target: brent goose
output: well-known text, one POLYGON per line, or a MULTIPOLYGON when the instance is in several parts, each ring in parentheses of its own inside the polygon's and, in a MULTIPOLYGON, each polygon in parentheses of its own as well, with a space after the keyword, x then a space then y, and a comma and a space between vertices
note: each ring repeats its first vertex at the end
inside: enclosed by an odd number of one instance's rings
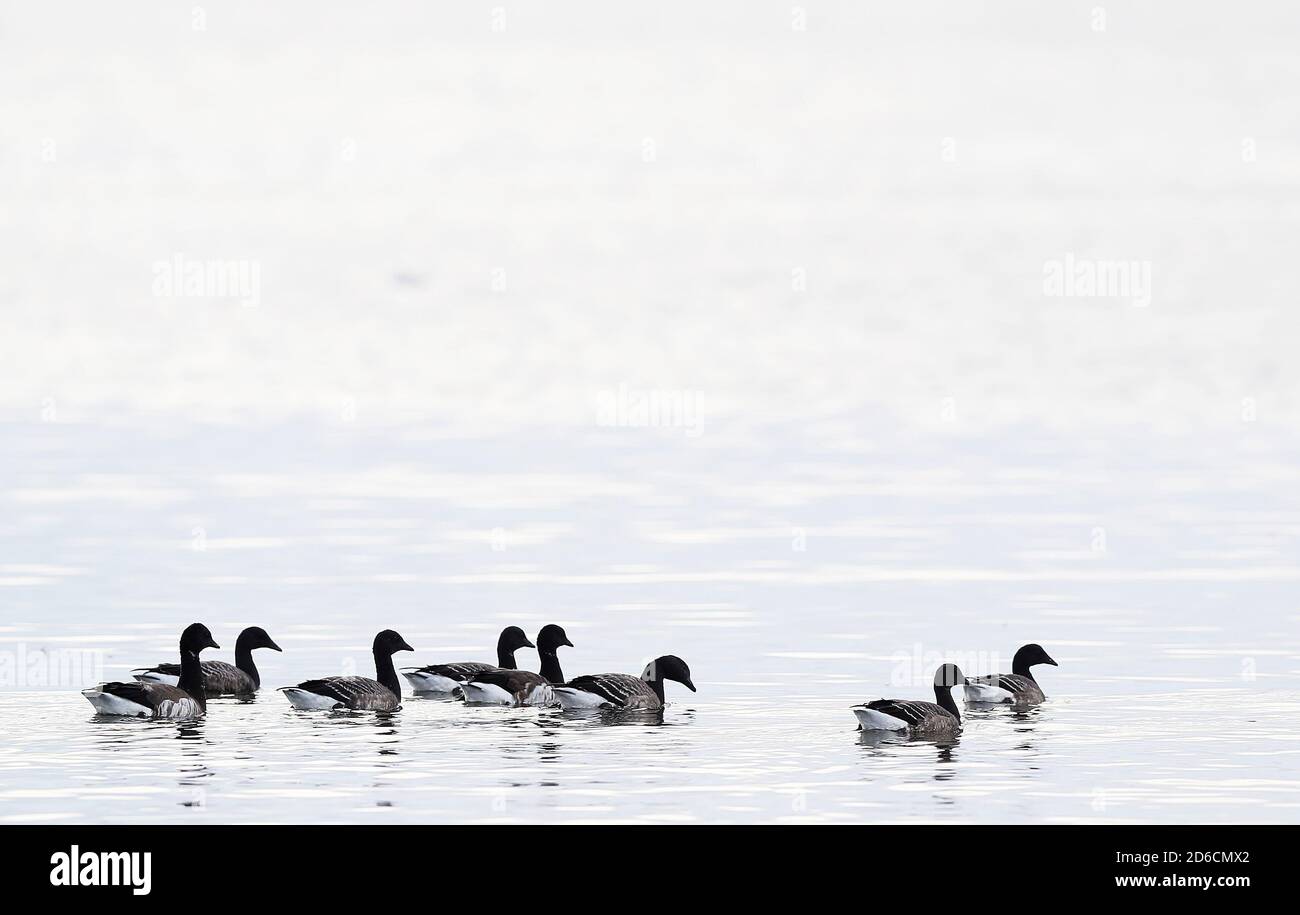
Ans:
POLYGON ((549 624, 542 628, 537 637, 537 649, 541 662, 540 673, 507 669, 492 669, 473 674, 460 685, 466 702, 521 705, 548 705, 554 702, 552 687, 565 681, 558 658, 558 648, 562 646, 574 647, 561 626, 549 624))
POLYGON ((1032 704, 1042 702, 1046 696, 1032 674, 1030 667, 1041 664, 1058 666, 1056 661, 1050 657, 1040 645, 1032 643, 1021 647, 1014 655, 1011 674, 998 674, 966 679, 965 694, 967 701, 975 702, 1032 704))
POLYGON ((219 648, 207 627, 200 623, 193 623, 182 632, 179 645, 181 657, 179 682, 177 686, 159 683, 127 682, 107 682, 81 692, 100 714, 173 719, 198 717, 205 714, 206 706, 199 655, 205 648, 219 648))
MULTIPOLYGON (((222 661, 209 660, 201 663, 202 679, 207 698, 225 695, 251 695, 260 688, 260 676, 252 657, 253 649, 268 648, 278 652, 282 650, 261 627, 249 627, 241 632, 235 645, 235 665, 222 661)), ((178 685, 181 671, 179 664, 165 663, 151 668, 134 670, 133 675, 137 681, 178 685)))
POLYGON ((944 735, 959 732, 961 725, 960 713, 950 691, 952 687, 966 681, 956 664, 943 664, 936 672, 933 683, 937 704, 923 701, 890 699, 880 699, 852 707, 862 730, 870 731, 875 730, 892 731, 905 730, 918 735, 944 735))
POLYGON ((280 688, 295 708, 309 710, 329 710, 338 709, 392 711, 400 708, 401 686, 391 658, 394 652, 413 650, 398 633, 392 630, 384 630, 376 635, 373 645, 373 653, 378 680, 355 676, 336 676, 302 682, 295 687, 280 688))
POLYGON ((462 682, 474 675, 495 670, 515 670, 517 666, 514 654, 520 648, 536 648, 519 626, 510 626, 502 630, 497 643, 497 665, 473 661, 429 665, 419 668, 404 668, 401 672, 416 691, 459 694, 462 682))
POLYGON ((667 655, 658 658, 648 664, 640 677, 619 673, 610 673, 582 676, 554 689, 555 697, 565 709, 611 708, 616 709, 660 709, 665 705, 664 680, 673 680, 682 684, 692 691, 696 691, 687 664, 677 656, 667 655))

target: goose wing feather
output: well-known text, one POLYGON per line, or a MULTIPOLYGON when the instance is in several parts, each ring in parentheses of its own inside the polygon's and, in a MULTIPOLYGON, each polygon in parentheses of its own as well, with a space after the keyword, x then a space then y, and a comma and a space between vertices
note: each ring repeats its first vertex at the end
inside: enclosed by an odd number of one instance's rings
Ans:
POLYGON ((1034 693, 1039 692, 1040 688, 1035 681, 1022 675, 1001 673, 977 677, 968 677, 966 681, 977 685, 1001 689, 1013 694, 1034 693))
POLYGON ((444 677, 458 682, 462 682, 485 672, 497 670, 496 666, 488 663, 472 662, 456 662, 444 664, 436 664, 414 669, 417 672, 431 674, 444 677))
POLYGON ((205 690, 208 696, 242 694, 256 692, 256 685, 251 677, 236 666, 223 661, 203 661, 201 667, 205 690))
POLYGON ((337 676, 301 682, 296 688, 334 699, 349 709, 360 710, 390 710, 398 707, 399 701, 394 693, 378 681, 358 676, 337 676))
POLYGON ((655 693, 645 681, 632 675, 617 673, 586 675, 578 677, 565 684, 569 688, 580 690, 599 696, 606 702, 614 706, 624 708, 659 703, 655 693))
POLYGON ((181 672, 181 666, 177 663, 162 663, 149 668, 143 668, 132 671, 134 673, 156 673, 175 677, 179 677, 181 672))
POLYGON ((937 704, 924 701, 889 699, 880 699, 865 704, 867 707, 906 722, 913 728, 923 728, 936 721, 952 718, 951 714, 937 704))
POLYGON ((931 702, 920 702, 915 699, 876 699, 876 701, 865 703, 867 707, 906 722, 908 727, 915 732, 946 733, 955 732, 961 725, 961 720, 939 704, 931 702))
MULTIPOLYGON (((206 695, 210 697, 222 695, 242 694, 256 692, 256 685, 248 674, 228 662, 214 660, 201 662, 201 667, 206 695)), ((138 669, 132 673, 154 673, 166 676, 179 678, 181 671, 180 665, 173 663, 163 663, 150 668, 138 669)))
POLYGON ((499 687, 514 695, 530 692, 533 688, 548 683, 540 674, 529 671, 492 668, 467 678, 468 682, 475 682, 491 684, 499 687))
POLYGON ((1027 677, 1014 674, 999 674, 997 678, 997 686, 1013 693, 1020 693, 1038 690, 1037 684, 1027 677))
POLYGON ((133 681, 131 682, 112 682, 100 684, 97 688, 100 692, 112 695, 131 703, 149 708, 158 717, 184 717, 201 714, 203 710, 190 694, 178 687, 162 684, 133 681))

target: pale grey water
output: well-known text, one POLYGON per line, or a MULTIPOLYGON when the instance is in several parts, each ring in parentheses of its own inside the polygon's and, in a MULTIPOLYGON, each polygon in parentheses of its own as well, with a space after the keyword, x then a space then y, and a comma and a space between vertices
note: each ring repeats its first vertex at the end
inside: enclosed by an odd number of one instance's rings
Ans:
POLYGON ((1291 4, 1107 3, 1104 11, 1043 3, 761 6, 750 3, 391 4, 365 17, 296 0, 188 6, 55 1, 6 9, 0 19, 0 815, 6 821, 1136 821, 1141 822, 1300 820, 1300 602, 1300 375, 1295 246, 1300 9, 1291 4), (395 719, 298 715, 273 691, 249 705, 220 700, 200 725, 95 721, 79 688, 173 656, 181 626, 207 621, 229 653, 242 626, 264 625, 287 651, 260 658, 268 687, 368 666, 374 630, 394 626, 417 648, 412 663, 488 656, 501 626, 564 623, 577 647, 563 656, 566 672, 630 671, 666 651, 690 662, 700 693, 672 688, 663 726, 618 726, 531 710, 483 710, 413 699, 395 719), (1051 701, 1026 718, 981 711, 954 745, 861 742, 848 705, 880 694, 929 698, 932 668, 945 658, 988 673, 1033 639, 1062 662, 1042 674, 1051 701), (1043 277, 1067 258, 1149 265, 1150 287, 1092 299, 1049 294, 1043 277), (176 260, 257 269, 255 295, 179 283, 176 260), (687 406, 669 428, 636 428, 626 405, 639 392, 687 406))
POLYGON ((640 669, 649 656, 673 651, 691 663, 699 694, 669 685, 672 704, 662 719, 613 720, 410 698, 396 718, 295 712, 272 690, 249 703, 215 700, 205 722, 185 724, 96 719, 73 683, 0 691, 0 814, 6 821, 283 822, 419 821, 852 822, 1294 821, 1300 808, 1300 747, 1294 557, 1300 510, 1274 483, 1282 457, 1244 446, 1188 459, 1122 451, 1059 453, 1048 440, 1024 441, 1024 460, 964 444, 958 466, 944 447, 826 458, 826 443, 773 438, 735 448, 664 431, 616 429, 516 446, 365 426, 102 430, 48 424, 11 427, 5 453, 4 594, 7 610, 0 646, 38 672, 36 652, 100 650, 106 677, 174 655, 179 626, 203 619, 228 651, 242 626, 264 625, 286 652, 258 654, 267 687, 370 666, 368 643, 377 628, 397 627, 417 649, 413 662, 488 657, 502 625, 563 623, 577 647, 561 656, 567 673, 640 669), (1028 715, 978 710, 953 745, 860 738, 848 705, 878 695, 925 697, 938 658, 955 658, 971 672, 1006 669, 1015 646, 1040 640, 1061 664, 1041 674, 1051 700, 1028 715))

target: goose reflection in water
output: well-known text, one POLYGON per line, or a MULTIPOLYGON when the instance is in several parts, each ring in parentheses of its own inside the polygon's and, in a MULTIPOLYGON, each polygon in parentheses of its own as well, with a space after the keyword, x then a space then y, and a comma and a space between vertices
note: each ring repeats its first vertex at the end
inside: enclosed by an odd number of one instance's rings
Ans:
POLYGON ((961 739, 959 735, 940 738, 929 738, 909 736, 904 732, 876 731, 867 730, 855 732, 859 745, 866 749, 873 751, 870 756, 895 756, 903 754, 886 752, 891 748, 907 749, 927 745, 938 750, 938 762, 951 762, 956 758, 954 752, 959 745, 961 739))
MULTIPOLYGON (((1041 707, 1033 707, 1025 709, 1016 709, 1011 712, 1011 717, 1016 723, 1013 727, 1013 733, 1024 736, 1017 744, 1015 749, 1023 751, 1032 751, 1036 749, 1036 745, 1031 738, 1037 735, 1038 731, 1037 725, 1041 707)), ((1031 770, 1038 767, 1030 766, 1031 770)))
POLYGON ((676 710, 670 719, 665 717, 666 708, 648 709, 622 709, 593 708, 589 709, 566 709, 558 714, 565 720, 592 726, 629 726, 672 727, 693 722, 696 716, 695 709, 676 710))
POLYGON ((557 743, 547 742, 538 745, 538 762, 545 764, 559 763, 562 758, 561 749, 561 745, 557 743))
POLYGON ((381 727, 391 725, 395 728, 401 720, 400 709, 391 711, 354 710, 345 708, 326 710, 323 714, 315 716, 311 719, 312 723, 325 727, 349 725, 356 726, 372 725, 381 727))
POLYGON ((204 737, 204 721, 200 719, 183 722, 176 725, 176 739, 184 741, 201 741, 204 737))
POLYGON ((89 720, 93 727, 101 728, 103 732, 94 734, 96 746, 109 751, 129 749, 147 742, 158 736, 166 736, 163 732, 172 731, 175 739, 188 742, 204 741, 204 719, 199 718, 180 720, 157 719, 150 721, 140 721, 136 719, 116 718, 95 714, 89 720))
MULTIPOLYGON (((310 736, 315 739, 332 740, 330 734, 353 733, 366 743, 374 746, 376 754, 382 757, 395 757, 400 755, 402 717, 397 711, 361 711, 346 709, 334 709, 312 717, 310 736), (350 728, 358 730, 339 732, 338 728, 350 728)), ((293 712, 286 712, 290 715, 297 715, 293 712)))
POLYGON ((394 757, 399 756, 401 720, 400 716, 392 713, 380 712, 362 722, 376 729, 374 735, 380 739, 377 752, 379 756, 394 757))
POLYGON ((991 727, 1004 728, 1009 721, 1012 725, 1011 732, 1021 738, 1015 746, 1015 750, 1030 751, 1037 749, 1032 738, 1038 735, 1046 706, 1042 705, 1023 706, 977 702, 967 702, 968 722, 981 727, 991 727))
POLYGON ((179 775, 178 784, 184 787, 193 787, 198 788, 205 784, 205 780, 213 778, 215 774, 206 764, 200 763, 181 768, 179 775))
MULTIPOLYGON (((957 758, 955 751, 957 747, 957 741, 952 740, 941 742, 935 742, 934 746, 936 750, 936 762, 944 764, 950 764, 955 762, 957 758)), ((957 773, 957 768, 946 768, 937 771, 934 775, 935 781, 945 781, 953 778, 957 773)))

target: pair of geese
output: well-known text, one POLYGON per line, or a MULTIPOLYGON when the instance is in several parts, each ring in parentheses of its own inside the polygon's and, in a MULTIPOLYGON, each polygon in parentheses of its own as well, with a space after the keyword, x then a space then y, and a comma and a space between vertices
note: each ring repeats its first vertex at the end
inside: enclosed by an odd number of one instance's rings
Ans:
MULTIPOLYGON (((586 675, 565 683, 558 659, 558 647, 573 646, 561 626, 547 625, 541 630, 535 646, 518 626, 506 627, 498 641, 498 663, 458 662, 406 669, 402 672, 418 691, 458 694, 471 702, 523 705, 560 705, 567 709, 659 709, 665 704, 664 680, 674 680, 695 691, 688 666, 679 658, 668 654, 649 663, 640 677, 617 673, 586 675), (540 673, 515 669, 514 651, 526 647, 537 649, 542 661, 540 673)), ((199 661, 202 650, 220 648, 205 625, 196 622, 185 629, 180 640, 181 663, 136 669, 133 682, 105 682, 82 692, 99 714, 152 718, 192 718, 206 713, 206 698, 221 695, 251 695, 260 688, 260 678, 251 654, 258 648, 281 649, 260 626, 244 630, 236 641, 236 665, 220 661, 199 661)), ((377 679, 355 676, 331 676, 281 688, 292 705, 298 709, 394 711, 401 706, 401 686, 391 657, 398 651, 414 651, 398 632, 386 629, 377 634, 372 645, 377 679)))
POLYGON ((952 687, 963 685, 966 699, 969 703, 1010 703, 1021 706, 1037 704, 1045 700, 1045 694, 1033 676, 1032 667, 1043 664, 1059 666, 1039 644, 1031 643, 1021 647, 1013 657, 1012 674, 995 674, 974 678, 966 678, 957 665, 949 663, 940 665, 932 682, 937 702, 893 699, 879 699, 852 707, 862 731, 906 731, 915 736, 942 736, 956 734, 961 729, 961 714, 952 697, 952 687))

